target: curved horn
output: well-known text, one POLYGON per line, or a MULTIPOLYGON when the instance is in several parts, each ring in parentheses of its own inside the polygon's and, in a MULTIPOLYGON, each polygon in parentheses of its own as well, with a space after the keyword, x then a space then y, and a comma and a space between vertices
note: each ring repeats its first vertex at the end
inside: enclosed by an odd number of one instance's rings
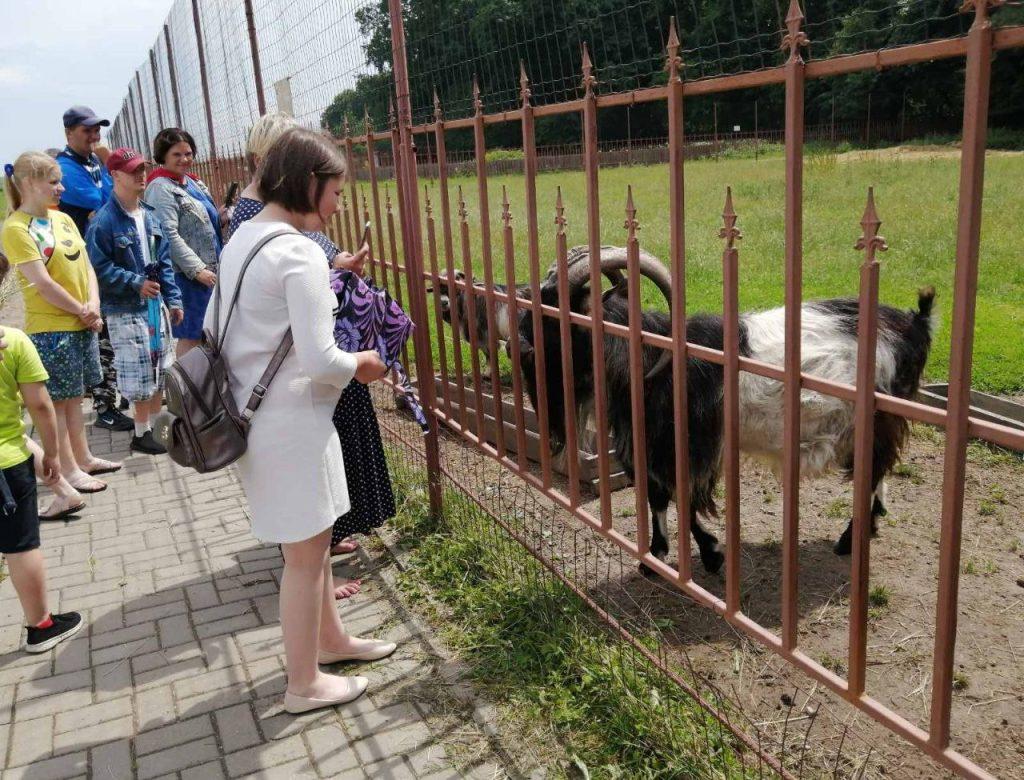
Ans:
MULTIPOLYGON (((672 303, 672 287, 671 276, 666 266, 655 257, 641 250, 639 254, 639 269, 641 274, 652 280, 663 294, 669 306, 670 314, 672 303)), ((623 269, 627 267, 626 249, 617 249, 613 252, 602 252, 601 268, 603 272, 619 269, 623 269)), ((657 375, 667 367, 672 361, 672 353, 667 350, 662 350, 661 354, 653 367, 646 373, 645 378, 649 379, 657 375)))
MULTIPOLYGON (((574 247, 568 252, 569 284, 569 290, 589 279, 589 249, 585 247, 574 247)), ((619 268, 614 268, 606 270, 602 266, 602 272, 612 285, 616 286, 622 282, 623 276, 619 268)), ((600 251, 602 263, 607 254, 614 255, 625 252, 625 248, 602 246, 600 251)), ((554 265, 549 270, 548 279, 554 279, 557 271, 554 265)))

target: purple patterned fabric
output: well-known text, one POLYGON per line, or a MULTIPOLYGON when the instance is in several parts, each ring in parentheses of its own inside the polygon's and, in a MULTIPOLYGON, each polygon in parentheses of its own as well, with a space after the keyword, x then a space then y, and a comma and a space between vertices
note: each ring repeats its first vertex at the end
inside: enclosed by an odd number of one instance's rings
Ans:
POLYGON ((375 349, 389 369, 396 370, 408 407, 424 431, 428 428, 426 418, 399 358, 403 346, 411 335, 414 325, 408 316, 386 291, 375 287, 372 283, 349 271, 331 269, 331 286, 338 302, 334 332, 336 344, 342 351, 353 352, 375 349))

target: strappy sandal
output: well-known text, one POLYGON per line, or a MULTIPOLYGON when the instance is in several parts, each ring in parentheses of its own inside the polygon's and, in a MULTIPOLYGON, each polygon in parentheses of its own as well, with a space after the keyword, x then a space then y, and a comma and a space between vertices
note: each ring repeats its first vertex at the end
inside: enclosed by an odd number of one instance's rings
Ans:
POLYGON ((123 464, 121 463, 97 459, 93 468, 84 470, 85 473, 91 476, 96 476, 106 474, 115 473, 119 471, 123 468, 123 464))
POLYGON ((107 490, 108 486, 105 482, 93 478, 87 474, 85 479, 80 478, 76 481, 68 480, 69 484, 80 493, 85 494, 93 494, 102 492, 107 490))
MULTIPOLYGON (((70 517, 79 513, 86 507, 86 503, 82 501, 52 514, 46 514, 40 513, 38 519, 43 522, 52 521, 60 521, 70 517)), ((60 502, 59 498, 54 503, 60 502)))

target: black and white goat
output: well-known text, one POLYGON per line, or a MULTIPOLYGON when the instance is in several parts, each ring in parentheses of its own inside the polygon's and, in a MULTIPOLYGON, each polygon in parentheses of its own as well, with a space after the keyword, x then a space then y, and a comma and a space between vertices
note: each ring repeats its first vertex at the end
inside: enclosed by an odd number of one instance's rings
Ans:
MULTIPOLYGON (((723 433, 723 368, 719 365, 691 357, 687 364, 691 526, 706 571, 717 572, 724 559, 716 537, 702 527, 697 517, 717 516, 714 492, 722 467, 723 433)), ((668 351, 644 346, 645 398, 649 502, 654 521, 650 552, 662 560, 668 552, 666 509, 675 492, 673 380, 668 351)), ((879 306, 876 383, 879 390, 909 399, 917 389, 931 345, 933 288, 921 289, 916 312, 879 306)), ((858 301, 850 299, 832 299, 802 304, 801 356, 803 372, 853 385, 856 377, 858 301)), ((852 403, 806 390, 801 397, 800 469, 803 477, 838 469, 851 478, 853 469, 854 415, 852 403)), ((739 382, 740 450, 766 462, 779 472, 783 438, 783 384, 775 380, 741 371, 739 382)), ((634 474, 628 342, 607 334, 604 341, 610 437, 614 452, 631 479, 634 474)), ((739 354, 781 366, 784 349, 784 308, 740 315, 739 354)), ((909 428, 904 418, 877 411, 874 437, 872 531, 883 512, 883 479, 899 458, 909 428)), ((544 318, 545 369, 552 447, 559 450, 565 443, 561 343, 558 320, 544 318)), ((573 325, 571 343, 577 415, 593 408, 593 378, 591 331, 573 325)), ((721 316, 705 314, 687 317, 687 341, 719 350, 723 348, 723 321, 721 316)), ((529 317, 519 323, 524 384, 535 407, 537 402, 533 321, 529 317)), ((569 306, 574 313, 589 311, 590 292, 587 262, 569 267, 569 306)), ((624 283, 604 292, 604 320, 628 326, 628 302, 624 283)), ((642 252, 640 268, 671 302, 671 278, 663 263, 642 252)), ((663 335, 671 334, 671 314, 646 310, 643 314, 643 330, 663 335)), ((602 258, 602 272, 625 268, 625 251, 602 258)), ((549 278, 541 289, 544 304, 558 306, 558 286, 549 278)), ((852 520, 834 546, 837 555, 850 553, 852 520)))

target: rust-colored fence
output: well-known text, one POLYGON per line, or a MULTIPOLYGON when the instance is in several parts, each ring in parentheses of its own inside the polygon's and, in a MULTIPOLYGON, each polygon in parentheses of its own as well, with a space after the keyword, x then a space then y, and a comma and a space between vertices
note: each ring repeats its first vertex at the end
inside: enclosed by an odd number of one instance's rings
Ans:
MULTIPOLYGON (((793 0, 786 18, 785 65, 747 73, 684 82, 675 27, 669 28, 665 61, 669 83, 625 94, 596 95, 593 63, 584 45, 580 65, 582 99, 532 107, 528 73, 521 73, 521 108, 487 115, 476 91, 474 116, 446 122, 439 102, 434 121, 412 127, 399 5, 392 3, 398 114, 392 131, 345 139, 350 156, 354 144, 365 144, 372 161, 374 143, 389 141, 399 150, 397 184, 404 266, 378 230, 374 245, 375 262, 390 270, 395 291, 407 289, 414 318, 423 325, 429 316, 440 333, 447 315, 456 333, 468 319, 468 345, 455 337, 451 357, 440 338, 438 366, 434 364, 428 327, 419 328, 414 352, 420 393, 433 422, 425 443, 432 511, 442 513, 437 425, 475 445, 676 588, 953 771, 969 777, 988 777, 985 769, 949 747, 965 466, 968 439, 974 437, 1003 446, 1024 448, 1020 432, 970 417, 969 394, 991 59, 995 51, 1024 46, 1024 27, 992 28, 988 0, 972 0, 964 8, 975 17, 967 36, 806 62, 800 52, 807 43, 800 6, 793 0), (877 252, 885 248, 871 192, 867 192, 859 247, 864 253, 860 285, 856 385, 838 383, 801 370, 803 150, 805 135, 803 103, 806 80, 957 57, 966 61, 948 410, 939 410, 876 389, 874 357, 879 336, 877 252), (724 192, 724 340, 721 350, 687 341, 685 277, 683 100, 687 97, 779 84, 785 87, 785 355, 781 367, 742 356, 740 351, 737 266, 742 208, 724 192), (602 295, 591 295, 587 312, 573 310, 568 299, 570 269, 561 199, 551 215, 556 223, 555 304, 542 298, 543 272, 537 236, 550 222, 537 198, 538 155, 534 139, 535 117, 575 113, 582 118, 590 290, 601 290, 597 115, 603 108, 643 102, 663 102, 669 118, 668 182, 670 216, 671 328, 667 334, 642 329, 638 219, 630 194, 624 203, 628 319, 617 323, 605 320, 602 295), (865 692, 870 541, 872 519, 874 422, 879 413, 945 428, 946 439, 930 726, 927 731, 865 692), (801 391, 842 399, 856 409, 848 671, 844 677, 803 652, 798 641, 797 617, 801 391), (691 567, 691 468, 686 457, 676 457, 673 492, 677 503, 678 566, 669 565, 652 545, 647 434, 663 421, 646 419, 645 347, 670 354, 675 453, 690 453, 687 361, 704 361, 724 371, 725 599, 696 584, 691 567), (740 382, 744 373, 783 383, 782 501, 782 632, 775 633, 742 613, 739 498, 740 382), (591 333, 599 510, 584 508, 576 458, 567 458, 567 488, 556 486, 550 442, 553 408, 564 412, 565 441, 576 442, 573 333, 591 333), (507 204, 490 203, 484 127, 500 123, 520 123, 527 213, 517 242, 507 204), (626 403, 632 412, 627 426, 620 419, 618 435, 631 435, 637 522, 636 539, 614 528, 611 505, 609 407, 626 403), (476 193, 451 188, 445 135, 456 128, 473 131, 476 193), (606 342, 610 337, 627 340, 630 399, 609 398, 606 342), (436 159, 440 203, 421 203, 416 156, 429 139, 436 159), (476 197, 481 257, 471 257, 466 199, 476 197), (513 255, 524 240, 529 260, 529 284, 516 288, 513 255), (503 257, 492 257, 491 209, 503 209, 503 257), (498 362, 499 338, 508 338, 512 387, 503 387, 498 362), (554 358, 543 354, 554 342, 541 338, 547 322, 557 323, 562 353, 554 358), (561 360, 562 388, 546 387, 545 365, 561 360), (530 425, 539 437, 538 470, 528 461, 530 425), (529 378, 537 387, 535 408, 525 408, 523 384, 529 378), (517 337, 520 313, 535 336, 532 344, 517 337), (483 281, 473 283, 474 259, 483 270, 483 281), (450 295, 446 316, 442 291, 450 295)), ((341 230, 346 237, 357 236, 367 205, 358 208, 354 182, 341 230)), ((377 175, 371 166, 369 174, 375 210, 379 201, 377 175)))

